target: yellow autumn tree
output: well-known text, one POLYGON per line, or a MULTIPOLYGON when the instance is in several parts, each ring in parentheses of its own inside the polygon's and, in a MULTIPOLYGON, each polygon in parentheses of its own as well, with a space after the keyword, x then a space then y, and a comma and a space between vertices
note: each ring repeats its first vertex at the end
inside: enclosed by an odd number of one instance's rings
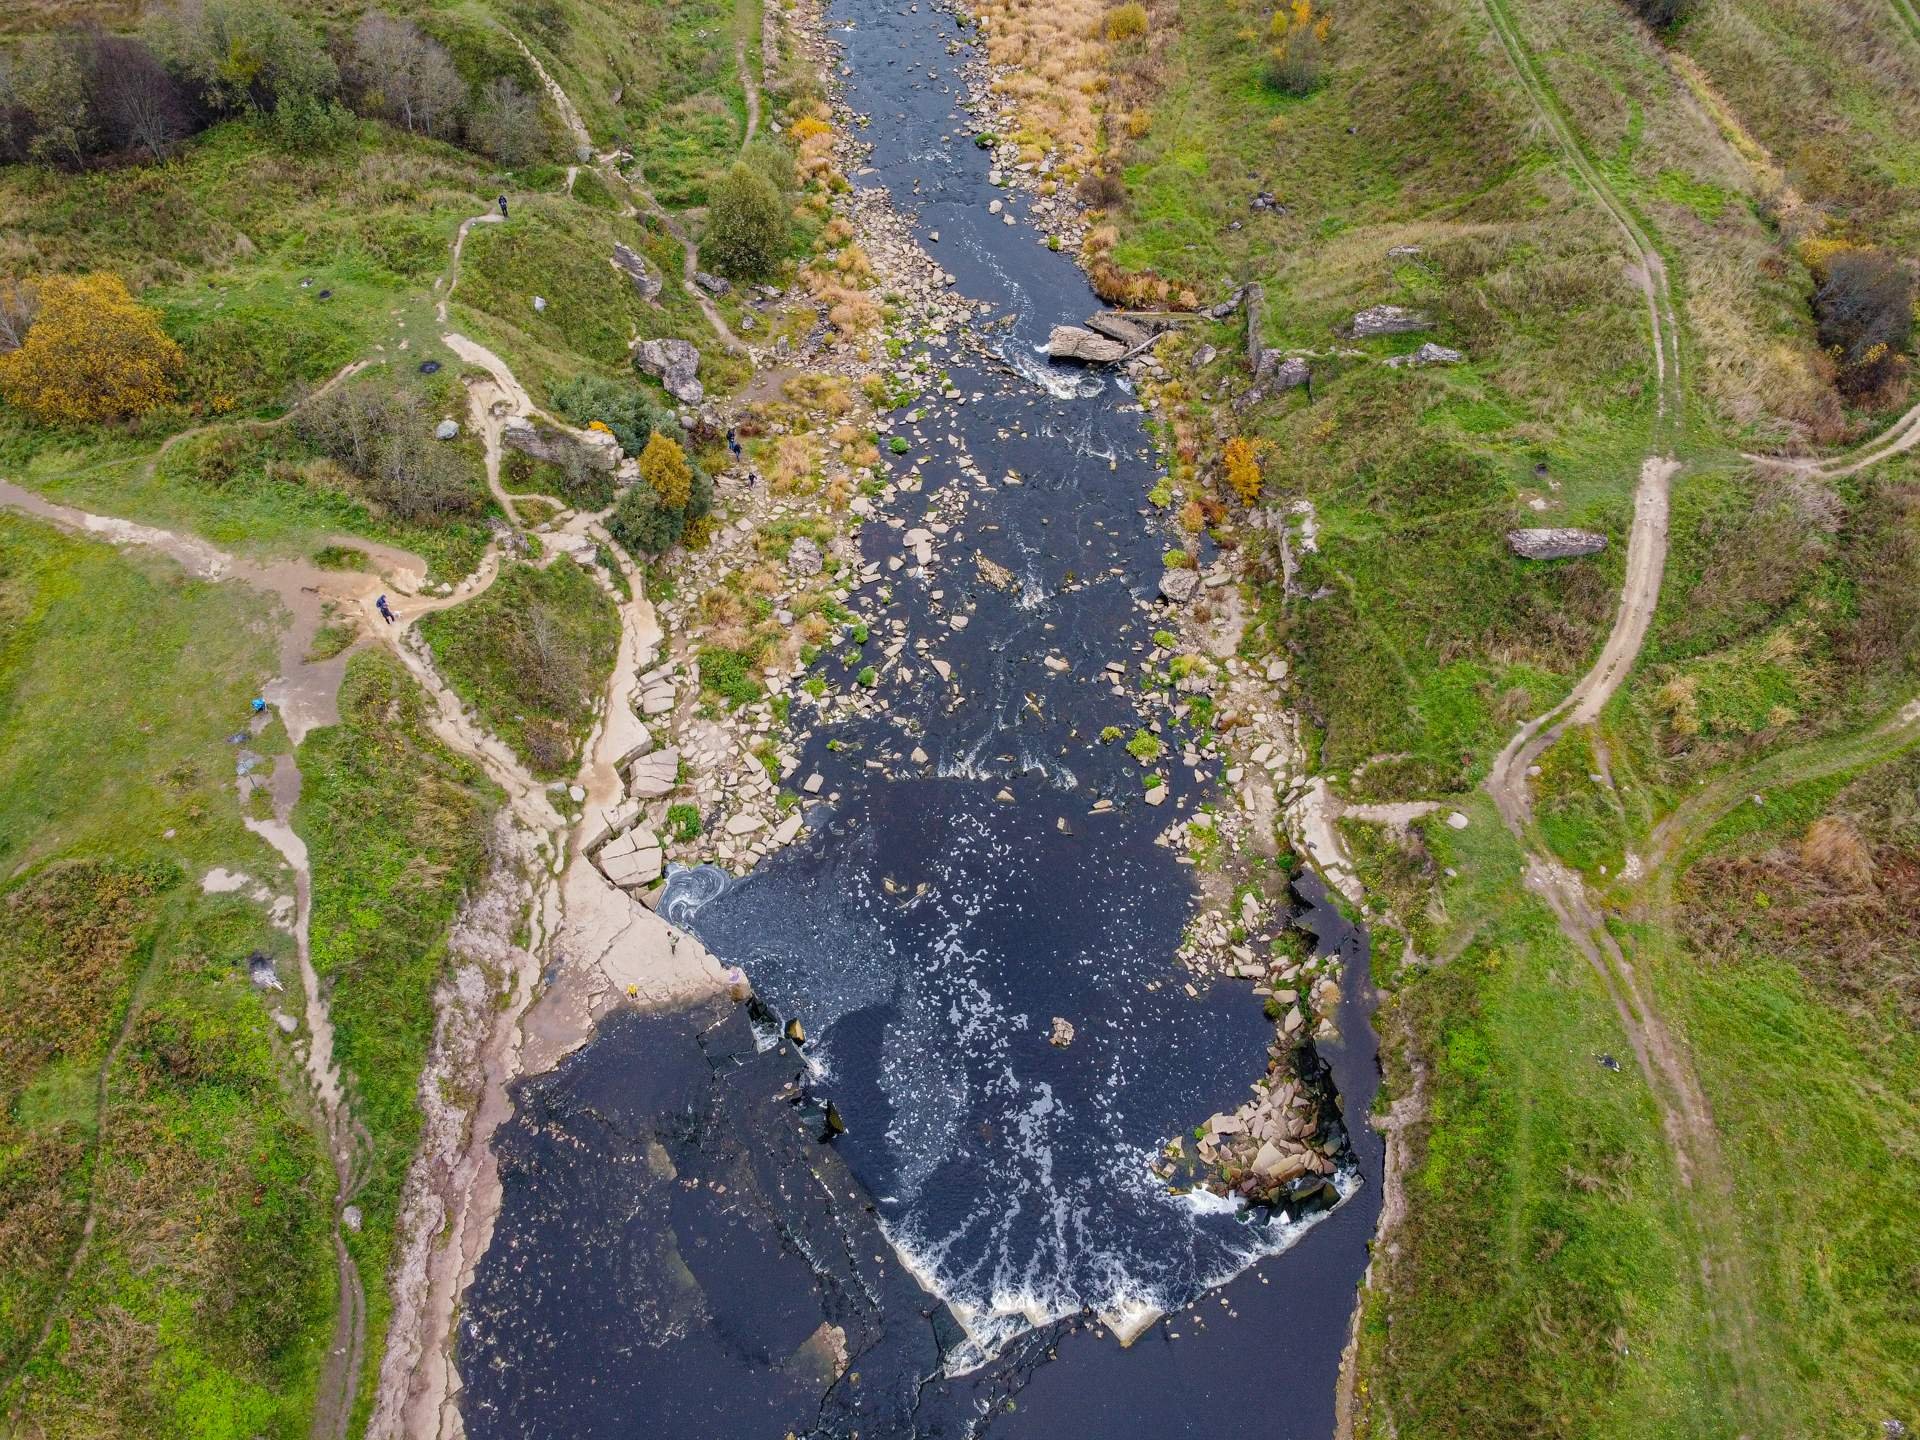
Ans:
POLYGON ((691 497, 692 487, 692 472, 683 450, 675 440, 656 429, 649 438, 639 459, 639 466, 642 477, 667 508, 678 511, 686 507, 691 497))
POLYGON ((1261 495, 1264 479, 1260 464, 1260 454, 1265 447, 1264 442, 1235 436, 1226 442, 1222 459, 1224 472, 1230 487, 1243 504, 1250 507, 1257 503, 1261 495))
POLYGON ((0 357, 0 396, 45 424, 84 424, 139 416, 176 396, 185 361, 179 346, 163 332, 154 312, 136 303, 119 277, 103 273, 78 277, 51 277, 39 285, 39 314, 21 347, 0 357))

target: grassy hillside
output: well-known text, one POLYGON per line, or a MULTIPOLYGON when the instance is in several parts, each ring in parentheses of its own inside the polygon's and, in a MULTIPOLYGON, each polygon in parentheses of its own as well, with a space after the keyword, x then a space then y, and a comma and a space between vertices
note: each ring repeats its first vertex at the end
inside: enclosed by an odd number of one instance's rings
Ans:
MULTIPOLYGON (((1703 2, 1673 30, 1652 31, 1623 5, 1550 0, 1357 1, 1315 8, 1161 2, 1141 33, 1101 43, 1093 144, 1077 156, 1100 284, 1209 301, 1250 280, 1265 287, 1264 344, 1309 361, 1312 385, 1248 404, 1243 320, 1188 328, 1158 392, 1174 478, 1155 498, 1179 525, 1247 553, 1253 616, 1243 654, 1287 658, 1321 770, 1356 800, 1444 797, 1468 826, 1343 827, 1373 894, 1392 1100, 1414 1097, 1407 1209, 1364 1305, 1358 1433, 1409 1437, 1723 1435, 1730 1415, 1759 1433, 1810 1434, 1912 1414, 1915 1323, 1901 1238, 1920 1233, 1907 1166, 1913 947, 1890 916, 1905 894, 1912 766, 1872 769, 1908 742, 1882 722, 1920 686, 1920 529, 1911 459, 1836 478, 1757 467, 1740 453, 1830 443, 1870 430, 1907 397, 1901 380, 1864 399, 1837 386, 1815 303, 1828 243, 1910 248, 1907 145, 1915 56, 1891 8, 1703 2), (1612 623, 1639 464, 1658 448, 1678 455, 1665 583, 1639 666, 1595 729, 1574 728, 1542 756, 1531 782, 1539 842, 1608 894, 1611 932, 1650 982, 1713 1111, 1732 1213, 1706 1215, 1682 1174, 1603 978, 1522 880, 1523 855, 1476 784, 1516 726, 1566 693, 1612 623), (1648 236, 1668 269, 1680 322, 1681 409, 1660 417, 1643 292, 1598 187, 1648 236), (1636 881, 1656 824, 1685 799, 1723 792, 1761 822, 1692 822, 1678 860, 1636 881), (1539 566, 1512 557, 1503 532, 1519 525, 1580 525, 1609 535, 1604 555, 1539 566), (1835 806, 1873 866, 1808 878, 1808 827, 1835 806), (1381 303, 1425 312, 1421 331, 1355 342, 1341 332, 1356 310, 1381 303), (1260 516, 1227 484, 1222 448, 1233 436, 1256 442, 1260 516), (1465 352, 1460 364, 1394 369, 1384 363, 1429 339, 1465 352), (1312 28, 1312 73, 1284 75, 1274 48, 1312 28), (1294 584, 1284 591, 1275 528, 1285 531, 1294 584), (1561 123, 1592 179, 1579 175, 1552 127, 1561 123)), ((1029 138, 1071 157, 1074 126, 1010 84, 1029 138)), ((990 31, 1029 23, 993 5, 990 31)))
MULTIPOLYGON (((0 942, 0 1249, 10 1257, 0 1284, 0 1388, 29 1433, 63 1436, 300 1435, 332 1313, 331 1170, 291 1077, 295 1064, 266 1013, 281 1000, 248 984, 247 956, 261 952, 287 965, 292 944, 250 892, 202 894, 199 875, 218 862, 276 884, 277 860, 242 828, 228 735, 273 663, 271 601, 0 516, 0 942), (137 709, 101 701, 106 684, 146 699, 137 709)), ((249 743, 271 753, 273 730, 249 743)))

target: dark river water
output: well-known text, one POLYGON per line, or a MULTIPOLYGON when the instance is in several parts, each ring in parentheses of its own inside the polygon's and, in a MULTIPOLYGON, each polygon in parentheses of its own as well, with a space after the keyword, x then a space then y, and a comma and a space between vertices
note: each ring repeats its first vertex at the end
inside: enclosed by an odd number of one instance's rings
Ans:
POLYGON ((799 771, 826 777, 808 838, 731 883, 709 870, 675 877, 666 909, 753 981, 757 1006, 616 1019, 561 1068, 517 1087, 515 1120, 499 1133, 504 1209, 468 1298, 460 1342, 467 1428, 475 1437, 1165 1436, 1243 1428, 1274 1437, 1330 1435, 1336 1370, 1377 1209, 1380 1144, 1363 1119, 1377 1087, 1363 944, 1306 878, 1294 905, 1323 948, 1347 955, 1341 1042, 1322 1046, 1352 1132, 1346 1203, 1317 1216, 1254 1215, 1212 1198, 1174 1195, 1147 1168, 1165 1141, 1245 1097, 1274 1033, 1247 981, 1217 982, 1190 996, 1174 955, 1195 903, 1190 874, 1155 837, 1205 796, 1183 766, 1168 766, 1168 803, 1145 805, 1138 766, 1099 732, 1142 722, 1102 669, 1145 653, 1163 536, 1141 512, 1156 473, 1137 403, 1117 379, 1050 370, 1036 352, 1054 323, 1081 320, 1097 304, 1072 261, 987 210, 991 198, 1024 215, 1017 192, 993 188, 961 103, 961 28, 944 12, 835 0, 829 13, 847 65, 843 95, 873 148, 859 185, 885 186, 966 297, 1013 321, 922 348, 965 403, 928 394, 893 418, 910 449, 893 459, 904 527, 941 522, 934 562, 920 572, 889 525, 863 527, 866 558, 910 560, 851 598, 873 635, 855 663, 823 662, 840 686, 896 639, 907 644, 880 672, 881 713, 814 729, 799 771), (1123 1350, 1104 1324, 1145 1310, 1168 1316, 1123 1350), (1071 1047, 1047 1042, 1054 1016, 1076 1027, 1071 1047), (805 1026, 804 1048, 776 1039, 789 1018, 805 1026), (828 1138, 827 1102, 845 1131, 828 1138))

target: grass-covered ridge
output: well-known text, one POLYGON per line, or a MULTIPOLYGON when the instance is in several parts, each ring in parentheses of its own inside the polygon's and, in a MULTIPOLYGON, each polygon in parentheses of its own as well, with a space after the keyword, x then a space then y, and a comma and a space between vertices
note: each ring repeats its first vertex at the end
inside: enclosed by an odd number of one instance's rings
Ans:
POLYGON ((436 666, 464 703, 474 709, 489 729, 504 738, 535 774, 549 779, 572 774, 613 664, 621 630, 614 602, 586 571, 563 555, 544 568, 524 563, 507 566, 486 593, 469 603, 424 617, 419 629, 434 653, 436 666))
POLYGON ((335 1030, 335 1054, 348 1087, 350 1110, 371 1141, 358 1198, 365 1220, 348 1241, 363 1277, 368 1307, 364 1405, 378 1367, 389 1304, 385 1284, 400 1194, 421 1126, 416 1090, 434 1024, 433 993, 445 966, 449 926, 460 901, 482 873, 488 852, 489 817, 498 797, 471 763, 447 750, 427 729, 427 698, 395 659, 372 651, 350 660, 340 697, 341 722, 310 734, 297 751, 304 783, 293 823, 308 847, 313 872, 312 961, 326 991, 335 1030))

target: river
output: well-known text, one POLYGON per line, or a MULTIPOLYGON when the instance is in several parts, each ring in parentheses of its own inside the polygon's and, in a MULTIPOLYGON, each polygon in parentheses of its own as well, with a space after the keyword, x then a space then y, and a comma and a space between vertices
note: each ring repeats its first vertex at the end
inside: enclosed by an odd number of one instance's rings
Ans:
MULTIPOLYGON (((1349 1200, 1326 1215, 1258 1217, 1208 1196, 1174 1196, 1147 1169, 1164 1141, 1245 1097, 1274 1033, 1247 981, 1215 981, 1191 994, 1174 954, 1195 906, 1191 875, 1155 837, 1206 797, 1205 783, 1173 764, 1166 804, 1145 804, 1138 765, 1100 732, 1142 724, 1137 704, 1104 670, 1148 652, 1163 536, 1142 512, 1157 471, 1136 400, 1118 379, 1050 369, 1038 353, 1052 324, 1079 321, 1097 305, 1077 267, 987 205, 1025 214, 1018 191, 995 188, 961 105, 964 32, 946 12, 836 0, 828 14, 846 63, 843 97, 873 147, 857 186, 884 186, 965 296, 983 305, 980 328, 923 346, 957 400, 930 391, 896 419, 894 517, 937 533, 934 563, 896 569, 850 599, 874 636, 858 656, 823 656, 819 669, 843 688, 893 640, 906 643, 878 677, 888 704, 874 716, 813 729, 798 774, 824 777, 807 838, 736 881, 707 870, 674 877, 666 910, 753 981, 757 1006, 618 1017, 557 1070, 515 1087, 516 1118, 498 1134, 504 1208, 467 1298, 460 1342, 466 1424, 474 1437, 826 1435, 1167 1436, 1253 1421, 1266 1436, 1329 1436, 1336 1372, 1379 1201, 1380 1144, 1363 1118, 1377 1085, 1364 944, 1307 878, 1297 907, 1326 948, 1345 955, 1340 1041, 1322 1047, 1350 1120, 1349 1200), (1108 1328, 1154 1310, 1167 1316, 1124 1350, 1108 1328), (1048 1043, 1053 1016, 1074 1025, 1071 1046, 1048 1043), (803 1047, 778 1038, 789 1018, 805 1027, 803 1047)), ((860 540, 871 563, 902 555, 901 530, 869 522, 860 540)))

